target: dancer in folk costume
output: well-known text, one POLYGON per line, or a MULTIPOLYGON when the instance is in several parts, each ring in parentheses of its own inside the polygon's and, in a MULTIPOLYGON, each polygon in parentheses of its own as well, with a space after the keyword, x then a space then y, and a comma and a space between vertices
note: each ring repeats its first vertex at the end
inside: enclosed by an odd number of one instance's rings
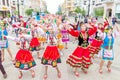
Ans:
POLYGON ((62 36, 62 42, 65 43, 65 48, 68 49, 68 46, 67 45, 69 41, 69 35, 66 28, 67 27, 67 23, 63 23, 61 30, 62 36))
POLYGON ((36 64, 30 52, 26 47, 26 38, 22 36, 21 35, 19 42, 20 40, 20 49, 17 53, 15 59, 16 63, 15 61, 15 67, 18 68, 19 68, 19 70, 20 74, 19 79, 21 79, 23 75, 22 70, 30 70, 31 73, 33 78, 35 77, 35 73, 34 70, 30 69, 36 65, 36 64))
MULTIPOLYGON (((98 26, 96 18, 92 17, 94 18, 89 17, 88 22, 88 23, 92 24, 90 23, 94 24, 95 27, 99 27, 98 26)), ((92 34, 89 38, 89 43, 94 43, 91 41, 93 41, 96 35, 95 33, 93 36, 92 34)))
POLYGON ((42 58, 42 62, 41 63, 46 66, 45 67, 44 79, 47 79, 48 74, 47 76, 48 65, 50 65, 55 68, 56 68, 58 74, 58 78, 62 77, 61 76, 61 73, 57 65, 59 63, 61 63, 60 55, 58 49, 56 45, 56 41, 52 27, 49 27, 49 30, 50 34, 48 40, 49 38, 48 46, 46 48, 42 58))
POLYGON ((78 46, 72 54, 73 55, 70 55, 66 62, 71 66, 74 68, 75 68, 74 74, 77 76, 79 76, 78 69, 78 68, 82 68, 80 69, 85 73, 87 73, 87 70, 92 63, 91 60, 89 49, 88 50, 89 45, 88 41, 89 37, 90 36, 94 34, 97 30, 96 26, 95 28, 94 25, 91 26, 88 24, 89 25, 82 23, 80 24, 81 28, 80 32, 76 31, 78 30, 68 29, 68 32, 73 36, 78 37, 78 42, 79 40, 78 46), (89 29, 90 30, 87 30, 87 26, 89 29))
POLYGON ((93 54, 98 54, 99 50, 100 51, 102 43, 103 43, 103 40, 102 39, 104 30, 109 24, 107 20, 104 22, 104 25, 101 23, 98 24, 97 31, 94 36, 94 38, 91 43, 89 47, 90 52, 92 57, 95 55, 93 54))
POLYGON ((103 73, 102 67, 103 69, 104 62, 107 61, 107 66, 108 72, 111 72, 111 66, 112 62, 114 59, 114 53, 113 48, 115 35, 118 35, 116 36, 120 35, 120 33, 115 34, 117 33, 113 33, 113 29, 114 28, 110 27, 108 28, 107 28, 105 33, 104 34, 103 41, 104 41, 102 46, 101 55, 102 59, 100 63, 99 73, 103 74, 101 73, 103 73))
POLYGON ((44 25, 40 25, 37 29, 38 33, 38 39, 41 44, 41 48, 43 48, 44 50, 45 45, 44 45, 46 41, 46 37, 45 34, 46 34, 43 28, 44 25))
POLYGON ((4 49, 8 49, 7 50, 10 56, 12 61, 14 61, 14 59, 9 46, 8 40, 6 36, 8 36, 8 30, 9 32, 8 27, 10 27, 6 24, 8 23, 3 23, 1 24, 0 33, 0 38, 1 42, 5 44, 5 45, 0 48, 2 48, 3 58, 2 56, 2 61, 4 61, 4 49))
MULTIPOLYGON (((80 28, 80 21, 76 22, 78 23, 70 24, 72 23, 68 24, 73 27, 74 30, 78 30, 79 32, 80 28)), ((75 37, 75 40, 72 42, 74 43, 79 40, 75 37)))
POLYGON ((57 46, 62 57, 63 53, 63 50, 64 46, 62 40, 62 35, 60 31, 60 29, 57 35, 58 42, 56 43, 58 43, 57 46))
POLYGON ((33 27, 32 30, 31 35, 32 33, 32 38, 30 42, 30 49, 29 47, 30 51, 37 51, 38 59, 42 58, 40 56, 39 49, 40 51, 40 43, 37 37, 38 35, 37 29, 35 29, 37 26, 37 25, 33 25, 36 26, 36 27, 33 27))

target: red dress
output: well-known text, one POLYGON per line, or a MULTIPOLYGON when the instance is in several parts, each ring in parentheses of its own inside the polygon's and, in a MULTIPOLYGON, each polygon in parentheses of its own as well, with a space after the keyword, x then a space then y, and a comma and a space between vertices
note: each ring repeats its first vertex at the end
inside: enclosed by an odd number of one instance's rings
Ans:
POLYGON ((80 33, 76 30, 72 30, 72 29, 68 31, 72 36, 78 37, 79 42, 78 45, 78 46, 72 54, 73 55, 70 55, 66 62, 71 66, 75 68, 78 67, 76 68, 88 69, 91 64, 92 64, 89 50, 88 46, 89 46, 88 40, 89 36, 95 33, 97 29, 94 27, 93 29, 89 29, 86 33, 86 31, 80 31, 80 33))
POLYGON ((27 47, 25 45, 26 43, 25 38, 21 38, 20 42, 21 41, 20 45, 21 43, 21 48, 17 53, 15 59, 16 60, 15 67, 23 70, 27 70, 35 66, 36 64, 30 52, 31 51, 27 51, 29 50, 23 48, 27 47))
MULTIPOLYGON (((98 36, 98 32, 97 31, 95 35, 95 39, 93 39, 93 40, 89 47, 89 50, 93 57, 94 54, 98 54, 98 53, 101 48, 102 42, 103 44, 102 36, 98 36)), ((104 23, 104 28, 99 29, 101 30, 101 32, 104 32, 105 27, 109 25, 108 21, 107 21, 105 22, 104 23)), ((104 33, 100 33, 102 34, 104 33)))
POLYGON ((44 65, 50 65, 54 67, 58 66, 57 65, 57 63, 61 63, 60 55, 58 51, 58 49, 54 42, 53 35, 50 34, 49 38, 50 42, 48 46, 47 46, 45 51, 43 55, 41 63, 44 65))
POLYGON ((89 47, 89 50, 92 55, 93 53, 92 57, 94 54, 98 54, 98 53, 101 48, 101 44, 102 46, 103 40, 98 36, 96 36, 95 39, 93 39, 89 47))
POLYGON ((34 37, 37 30, 33 30, 32 33, 33 38, 31 39, 30 44, 30 49, 29 47, 30 51, 35 51, 33 50, 39 51, 40 49, 40 43, 37 37, 34 37))

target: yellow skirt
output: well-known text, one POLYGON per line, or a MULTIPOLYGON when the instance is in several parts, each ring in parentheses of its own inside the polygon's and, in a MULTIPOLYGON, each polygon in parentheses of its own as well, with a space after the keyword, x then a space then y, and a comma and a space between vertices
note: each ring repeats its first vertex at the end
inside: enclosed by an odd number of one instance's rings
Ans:
POLYGON ((57 45, 58 49, 63 49, 64 47, 64 45, 63 44, 59 44, 57 45))
POLYGON ((39 42, 46 42, 46 38, 44 37, 40 37, 38 38, 39 42))

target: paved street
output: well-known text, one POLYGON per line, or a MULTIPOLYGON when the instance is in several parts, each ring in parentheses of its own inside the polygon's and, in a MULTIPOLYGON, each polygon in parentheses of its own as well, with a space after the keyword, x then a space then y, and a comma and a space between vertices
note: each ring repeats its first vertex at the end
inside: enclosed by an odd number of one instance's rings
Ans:
MULTIPOLYGON (((62 52, 64 52, 64 56, 61 57, 62 61, 62 63, 57 66, 60 68, 62 74, 62 78, 60 79, 57 78, 57 74, 55 73, 57 73, 55 69, 51 67, 49 67, 48 74, 48 79, 46 80, 120 80, 119 78, 120 74, 119 75, 120 69, 120 52, 119 48, 120 50, 120 45, 119 40, 120 42, 120 37, 115 39, 115 43, 114 50, 115 58, 112 65, 112 72, 110 73, 107 72, 106 65, 104 65, 104 70, 103 74, 99 74, 99 71, 98 73, 100 59, 99 59, 96 57, 93 61, 94 64, 89 68, 88 73, 89 74, 85 74, 80 70, 79 69, 80 75, 80 77, 75 77, 72 70, 74 70, 71 67, 66 64, 66 60, 71 53, 73 52, 77 45, 77 43, 73 44, 72 42, 69 42, 69 49, 66 50, 66 49, 62 52)), ((34 51, 33 56, 34 58, 37 64, 37 65, 34 69, 36 73, 36 74, 35 78, 32 78, 30 72, 28 71, 24 71, 23 74, 24 74, 22 79, 20 80, 43 80, 44 68, 43 64, 42 66, 41 64, 41 60, 39 59, 37 59, 37 56, 34 51)), ((19 80, 18 77, 19 73, 17 69, 14 66, 10 60, 10 56, 8 54, 6 50, 5 52, 5 62, 4 60, 3 64, 8 75, 8 78, 5 80, 19 80)), ((15 42, 11 41, 9 41, 11 50, 13 55, 15 56, 18 50, 18 49, 15 44, 15 42)), ((1 73, 0 74, 0 80, 4 80, 1 73)), ((41 55, 42 57, 42 55, 44 51, 45 50, 42 50, 40 51, 41 55)))

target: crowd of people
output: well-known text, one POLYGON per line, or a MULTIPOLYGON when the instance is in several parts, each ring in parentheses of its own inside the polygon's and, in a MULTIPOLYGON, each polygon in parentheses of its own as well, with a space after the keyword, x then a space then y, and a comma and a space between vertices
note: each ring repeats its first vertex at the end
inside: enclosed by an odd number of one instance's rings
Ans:
POLYGON ((72 72, 76 75, 75 76, 79 77, 79 73, 78 69, 80 68, 86 75, 90 66, 91 65, 95 63, 91 62, 95 55, 98 55, 101 59, 99 70, 100 75, 101 74, 103 73, 103 68, 102 70, 105 61, 107 61, 107 66, 108 72, 111 72, 111 67, 112 61, 114 58, 113 50, 114 40, 115 37, 120 36, 120 31, 116 26, 114 27, 110 25, 108 20, 106 19, 108 18, 103 19, 105 23, 100 23, 95 19, 97 18, 92 17, 86 22, 79 21, 73 24, 70 21, 66 16, 63 20, 61 15, 57 15, 47 14, 49 15, 41 16, 41 20, 37 21, 36 22, 35 18, 29 18, 26 22, 21 16, 20 21, 13 22, 11 25, 8 21, 9 20, 4 19, 0 21, 0 69, 2 73, 4 78, 7 78, 7 73, 4 68, 2 64, 5 60, 4 55, 4 50, 7 49, 14 66, 17 68, 20 74, 17 78, 21 79, 23 75, 23 70, 29 70, 31 73, 33 79, 35 76, 35 72, 32 68, 37 65, 33 56, 33 52, 34 50, 37 54, 37 58, 41 60, 41 64, 45 65, 45 70, 43 78, 44 79, 46 80, 48 77, 48 67, 51 66, 57 70, 57 74, 58 78, 61 78, 61 74, 62 74, 57 64, 62 62, 61 61, 61 57, 64 53, 63 54, 63 49, 67 49, 64 51, 69 52, 67 51, 69 47, 68 45, 70 41, 70 37, 74 37, 76 38, 74 39, 78 41, 78 44, 75 49, 70 56, 66 59, 66 63, 71 66, 75 70, 72 72), (13 50, 9 47, 13 45, 9 45, 9 40, 15 41, 14 42, 18 48, 19 49, 14 58, 12 52, 13 50), (41 54, 41 50, 44 49, 44 52, 42 56, 41 54), (113 29, 115 29, 118 31, 114 32, 113 33, 113 29), (12 33, 9 32, 13 31, 12 32, 12 33))

